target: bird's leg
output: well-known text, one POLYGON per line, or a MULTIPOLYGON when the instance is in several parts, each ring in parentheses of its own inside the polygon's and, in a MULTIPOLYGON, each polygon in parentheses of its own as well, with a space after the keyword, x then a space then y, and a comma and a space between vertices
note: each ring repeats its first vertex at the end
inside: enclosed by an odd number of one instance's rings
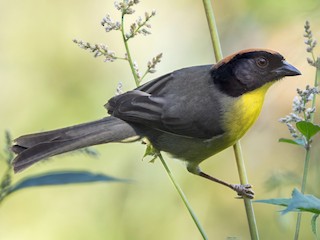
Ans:
POLYGON ((200 171, 198 175, 207 179, 215 182, 226 186, 237 192, 238 196, 241 197, 246 197, 252 199, 254 198, 254 193, 252 189, 250 184, 244 184, 246 185, 238 184, 230 184, 219 179, 213 177, 201 171, 200 171))
POLYGON ((244 184, 246 185, 238 184, 230 184, 219 179, 211 176, 201 171, 199 167, 194 168, 188 166, 188 171, 192 173, 205 178, 209 180, 223 185, 228 187, 233 190, 237 192, 238 196, 241 198, 246 197, 250 199, 253 199, 254 197, 254 193, 251 187, 253 187, 249 184, 244 184))

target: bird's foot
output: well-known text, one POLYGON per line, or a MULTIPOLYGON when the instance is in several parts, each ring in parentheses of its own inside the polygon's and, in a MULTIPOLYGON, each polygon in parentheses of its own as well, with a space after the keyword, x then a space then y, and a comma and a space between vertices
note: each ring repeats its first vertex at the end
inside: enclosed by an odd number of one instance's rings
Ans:
POLYGON ((231 188, 235 191, 237 192, 238 196, 238 198, 242 198, 245 197, 251 199, 255 198, 254 197, 254 191, 252 190, 252 186, 249 184, 243 184, 245 185, 239 184, 231 184, 231 188))

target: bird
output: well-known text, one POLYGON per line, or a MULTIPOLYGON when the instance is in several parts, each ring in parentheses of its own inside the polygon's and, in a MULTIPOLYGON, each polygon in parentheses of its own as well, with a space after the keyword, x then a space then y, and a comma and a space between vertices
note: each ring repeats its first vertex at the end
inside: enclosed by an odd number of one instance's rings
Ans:
POLYGON ((13 168, 15 172, 19 172, 44 159, 60 154, 90 146, 114 142, 132 142, 146 139, 157 151, 169 153, 172 157, 184 161, 189 172, 226 186, 237 192, 239 196, 253 198, 254 193, 250 185, 231 184, 204 173, 199 166, 201 162, 236 143, 244 135, 257 119, 262 108, 266 92, 274 83, 287 76, 302 75, 299 70, 287 62, 281 54, 275 51, 266 49, 245 49, 224 58, 215 64, 202 65, 183 68, 161 76, 127 92, 114 96, 104 105, 109 115, 98 120, 54 130, 24 135, 14 140, 12 150, 16 155, 13 161, 13 168))

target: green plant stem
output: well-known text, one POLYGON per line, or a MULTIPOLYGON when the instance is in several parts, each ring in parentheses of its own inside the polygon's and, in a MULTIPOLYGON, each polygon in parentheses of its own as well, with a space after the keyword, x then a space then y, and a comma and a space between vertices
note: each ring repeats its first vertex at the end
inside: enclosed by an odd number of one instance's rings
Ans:
POLYGON ((203 0, 203 3, 206 15, 209 28, 215 56, 217 62, 220 61, 223 57, 218 31, 216 23, 212 5, 210 0, 203 0))
POLYGON ((124 18, 125 14, 123 13, 122 12, 121 21, 121 30, 122 36, 126 51, 128 60, 130 67, 131 70, 135 81, 136 86, 139 86, 140 82, 139 78, 134 68, 134 64, 131 55, 130 50, 128 44, 128 40, 125 35, 124 24, 124 18))
MULTIPOLYGON (((311 149, 310 147, 306 149, 306 152, 304 164, 303 175, 301 185, 301 193, 304 194, 306 189, 308 173, 309 166, 310 162, 311 149)), ((302 214, 300 211, 297 216, 296 228, 295 231, 294 240, 298 240, 299 238, 300 229, 301 223, 302 214)), ((320 69, 317 68, 316 71, 315 79, 314 83, 314 87, 316 87, 319 85, 320 77, 320 69)), ((312 101, 312 106, 310 107, 314 108, 316 103, 316 94, 314 94, 312 101)), ((310 117, 310 122, 313 123, 314 123, 314 113, 312 113, 310 117)), ((312 52, 312 56, 315 62, 315 58, 313 53, 312 52)))
MULTIPOLYGON (((320 82, 320 69, 318 68, 316 68, 316 74, 314 83, 314 87, 318 87, 320 82)), ((316 103, 316 94, 314 94, 312 101, 312 106, 310 107, 314 108, 316 103)), ((314 113, 312 113, 310 117, 310 120, 313 124, 314 120, 314 113)))
MULTIPOLYGON (((307 179, 309 166, 310 160, 310 155, 311 153, 310 148, 306 150, 306 154, 304 164, 303 176, 301 186, 301 193, 304 194, 305 192, 306 187, 307 183, 307 179)), ((296 228, 295 231, 294 240, 298 240, 299 238, 300 227, 301 223, 302 214, 300 211, 297 216, 296 228)))
MULTIPOLYGON (((216 61, 222 60, 222 53, 215 19, 213 10, 212 5, 210 0, 203 0, 203 3, 205 10, 210 31, 211 37, 212 42, 215 55, 216 61)), ((259 239, 258 229, 256 223, 254 211, 251 200, 247 198, 244 198, 244 201, 249 227, 251 238, 253 240, 259 239)), ((242 154, 240 142, 238 140, 234 146, 234 151, 237 164, 241 184, 246 184, 248 183, 246 171, 244 161, 242 154)))
POLYGON ((310 148, 306 150, 306 152, 304 164, 303 175, 301 186, 301 193, 304 194, 306 189, 307 180, 309 167, 310 161, 310 155, 311 153, 310 148))
POLYGON ((11 175, 12 169, 9 164, 1 180, 0 185, 1 183, 0 192, 0 205, 4 199, 7 195, 8 192, 8 188, 11 183, 11 175))
POLYGON ((158 155, 160 156, 158 156, 162 163, 169 177, 175 188, 179 194, 184 203, 188 210, 193 220, 201 234, 203 238, 203 239, 207 240, 208 238, 205 232, 196 216, 189 203, 181 188, 179 186, 175 180, 169 168, 161 154, 158 155))
MULTIPOLYGON (((256 222, 255 215, 253 207, 252 202, 249 198, 244 198, 244 203, 249 227, 250 235, 252 240, 258 240, 259 238, 258 230, 256 222)), ((244 185, 248 184, 248 180, 245 165, 240 142, 241 141, 237 141, 235 145, 233 146, 239 175, 240 181, 241 184, 244 185)))

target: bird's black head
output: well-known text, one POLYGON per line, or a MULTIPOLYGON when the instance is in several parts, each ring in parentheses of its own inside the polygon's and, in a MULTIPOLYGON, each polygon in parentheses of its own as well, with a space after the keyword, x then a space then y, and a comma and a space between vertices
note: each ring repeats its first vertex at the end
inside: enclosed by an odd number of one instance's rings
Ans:
POLYGON ((299 70, 285 61, 284 57, 278 53, 273 51, 260 49, 249 49, 237 53, 225 58, 212 67, 212 77, 214 82, 220 90, 230 96, 237 97, 247 92, 252 91, 262 86, 267 83, 276 81, 286 76, 293 76, 301 74, 299 70))

